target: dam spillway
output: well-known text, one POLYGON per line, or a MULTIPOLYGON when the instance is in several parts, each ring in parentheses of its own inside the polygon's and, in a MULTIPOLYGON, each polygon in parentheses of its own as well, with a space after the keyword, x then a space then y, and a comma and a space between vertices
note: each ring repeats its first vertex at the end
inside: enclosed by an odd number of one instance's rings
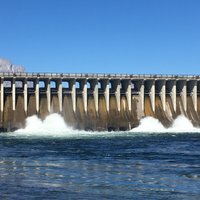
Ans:
POLYGON ((200 76, 154 75, 102 74, 67 74, 61 73, 57 74, 49 73, 0 73, 0 107, 1 111, 0 120, 0 127, 1 131, 8 131, 17 129, 25 126, 25 119, 29 116, 36 115, 42 119, 52 113, 58 113, 62 115, 67 124, 77 129, 90 130, 127 130, 137 126, 141 118, 147 116, 151 116, 158 119, 166 126, 170 126, 174 119, 179 115, 184 115, 190 119, 194 125, 200 125, 200 76))

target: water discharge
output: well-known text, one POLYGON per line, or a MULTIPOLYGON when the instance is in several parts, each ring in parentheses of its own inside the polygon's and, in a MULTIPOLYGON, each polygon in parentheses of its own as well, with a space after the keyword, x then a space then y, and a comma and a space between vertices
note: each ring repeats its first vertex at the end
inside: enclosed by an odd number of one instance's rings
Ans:
POLYGON ((66 124, 62 116, 56 113, 48 115, 43 121, 35 115, 31 116, 26 119, 26 124, 25 128, 19 129, 12 133, 9 133, 6 135, 10 136, 19 137, 37 137, 35 138, 42 137, 48 137, 71 138, 81 138, 86 137, 97 136, 107 135, 107 132, 92 132, 81 130, 76 130, 66 124))
POLYGON ((20 129, 16 131, 18 132, 52 132, 60 130, 59 131, 59 132, 70 131, 72 131, 72 128, 68 127, 65 123, 64 120, 61 115, 55 113, 53 114, 49 114, 51 115, 47 116, 45 120, 43 121, 40 119, 35 115, 32 116, 27 118, 26 121, 26 126, 24 129, 20 129))
POLYGON ((53 113, 47 116, 45 120, 41 121, 36 115, 26 118, 26 126, 24 129, 20 129, 8 135, 20 136, 53 137, 84 137, 93 136, 98 137, 98 136, 102 137, 107 137, 123 135, 127 134, 132 135, 138 133, 148 134, 149 133, 196 133, 200 132, 200 128, 194 127, 190 121, 185 116, 181 115, 177 117, 169 128, 165 128, 159 120, 152 117, 146 117, 141 120, 139 126, 129 131, 125 132, 91 132, 85 131, 75 130, 67 125, 61 115, 53 113))
POLYGON ((190 120, 185 117, 186 116, 180 115, 174 120, 171 127, 167 128, 164 127, 159 120, 152 117, 146 117, 142 119, 141 118, 140 124, 139 126, 131 130, 131 132, 142 132, 161 133, 187 133, 191 132, 193 133, 200 132, 200 128, 194 127, 190 120))
POLYGON ((61 115, 54 113, 55 114, 51 114, 48 116, 43 121, 40 119, 35 115, 32 116, 27 118, 26 121, 26 127, 23 129, 19 129, 16 131, 14 132, 17 133, 19 135, 26 135, 45 136, 63 136, 67 134, 67 133, 71 133, 75 131, 71 128, 72 127, 67 126, 63 119, 61 115))

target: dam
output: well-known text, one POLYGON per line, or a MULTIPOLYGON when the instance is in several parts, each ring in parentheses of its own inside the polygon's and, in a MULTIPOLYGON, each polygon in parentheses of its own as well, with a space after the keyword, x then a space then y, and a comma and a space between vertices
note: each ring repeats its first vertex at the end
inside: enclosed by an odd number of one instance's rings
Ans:
POLYGON ((1 111, 0 120, 0 131, 12 131, 25 126, 25 121, 28 116, 36 115, 42 119, 52 113, 59 113, 68 125, 76 129, 104 131, 105 130, 128 130, 137 126, 142 118, 146 116, 151 116, 159 119, 164 126, 169 127, 174 119, 179 115, 185 115, 196 126, 200 125, 200 76, 168 75, 145 75, 123 74, 76 74, 54 73, 0 73, 0 107, 1 111))

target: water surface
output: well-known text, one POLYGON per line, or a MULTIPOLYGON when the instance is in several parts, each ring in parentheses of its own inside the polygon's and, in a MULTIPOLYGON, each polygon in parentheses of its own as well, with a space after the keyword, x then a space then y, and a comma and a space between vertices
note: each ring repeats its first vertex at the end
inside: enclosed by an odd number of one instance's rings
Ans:
POLYGON ((58 134, 41 136, 45 133, 39 133, 35 135, 14 133, 0 134, 0 199, 107 199, 200 199, 200 133, 133 133, 129 132, 111 133, 80 133, 78 135, 73 133, 59 136, 58 134))

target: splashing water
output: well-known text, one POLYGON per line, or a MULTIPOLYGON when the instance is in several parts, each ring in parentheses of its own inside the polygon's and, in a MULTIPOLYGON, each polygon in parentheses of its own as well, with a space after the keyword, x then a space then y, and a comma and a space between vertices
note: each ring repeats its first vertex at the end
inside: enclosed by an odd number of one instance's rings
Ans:
POLYGON ((66 135, 64 134, 73 132, 73 130, 71 127, 67 126, 63 119, 61 115, 54 113, 55 114, 51 114, 45 118, 44 122, 35 115, 32 116, 27 118, 26 121, 26 127, 23 129, 18 129, 18 130, 14 132, 21 135, 40 135, 44 136, 51 135, 55 136, 66 135))
POLYGON ((190 120, 188 120, 185 116, 181 115, 182 116, 178 116, 174 121, 171 128, 167 129, 168 130, 172 132, 200 132, 200 129, 193 126, 193 125, 190 120))
POLYGON ((193 126, 193 125, 189 119, 182 115, 180 115, 173 122, 171 127, 167 128, 164 127, 159 120, 152 117, 146 117, 142 119, 141 118, 140 124, 139 126, 131 130, 131 132, 142 132, 161 133, 181 133, 192 132, 192 133, 196 132, 200 132, 200 129, 193 126))
POLYGON ((66 124, 62 116, 56 113, 47 116, 43 121, 40 119, 35 115, 31 116, 26 119, 26 124, 25 128, 16 130, 16 131, 12 133, 8 133, 9 136, 24 137, 37 137, 35 138, 42 137, 51 137, 72 138, 79 138, 95 136, 96 137, 104 135, 106 136, 108 132, 92 132, 81 130, 76 130, 66 124))
POLYGON ((147 134, 150 133, 195 133, 200 132, 200 128, 197 128, 192 125, 191 121, 184 116, 178 116, 174 121, 170 128, 165 128, 159 120, 152 117, 146 117, 141 120, 139 126, 129 131, 123 132, 92 132, 76 130, 66 124, 62 116, 58 114, 54 113, 47 116, 45 120, 41 121, 36 115, 26 118, 26 128, 17 130, 13 133, 9 133, 10 136, 20 136, 25 137, 29 136, 38 137, 80 137, 107 137, 131 135, 136 135, 139 133, 147 134))
POLYGON ((146 117, 142 119, 141 118, 140 125, 137 127, 132 129, 131 132, 161 132, 165 131, 165 127, 163 126, 159 120, 152 117, 146 117))

